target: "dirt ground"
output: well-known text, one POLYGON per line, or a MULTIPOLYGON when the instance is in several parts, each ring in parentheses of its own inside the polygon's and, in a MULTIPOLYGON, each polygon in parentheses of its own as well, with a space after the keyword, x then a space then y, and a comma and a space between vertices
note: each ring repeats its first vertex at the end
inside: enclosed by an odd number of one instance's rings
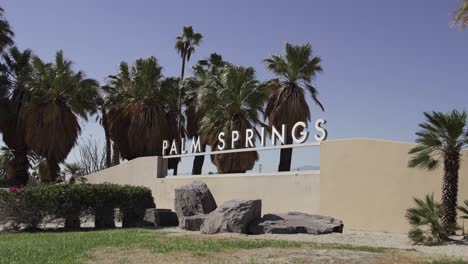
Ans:
POLYGON ((289 248, 285 249, 277 248, 267 248, 243 250, 238 250, 216 253, 210 253, 205 255, 182 253, 156 254, 143 250, 120 250, 109 248, 104 248, 96 250, 91 256, 90 264, 102 264, 125 263, 135 264, 146 263, 173 263, 177 264, 200 263, 254 263, 258 264, 309 263, 333 263, 370 264, 377 263, 381 264, 392 263, 420 263, 429 259, 423 257, 413 252, 406 252, 394 251, 386 253, 374 253, 358 251, 342 250, 320 250, 303 247, 301 248, 289 248))

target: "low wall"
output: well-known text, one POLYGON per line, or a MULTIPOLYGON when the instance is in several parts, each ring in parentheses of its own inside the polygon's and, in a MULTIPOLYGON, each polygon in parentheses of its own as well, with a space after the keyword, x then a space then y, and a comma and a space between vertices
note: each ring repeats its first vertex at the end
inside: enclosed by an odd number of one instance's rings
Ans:
MULTIPOLYGON (((408 231, 409 225, 404 216, 407 208, 414 206, 413 197, 420 197, 433 192, 436 199, 440 199, 443 173, 442 169, 429 172, 425 170, 408 168, 407 164, 410 157, 407 152, 416 144, 367 139, 348 139, 322 142, 320 148, 321 171, 295 172, 249 175, 245 174, 229 175, 183 176, 160 178, 164 170, 163 160, 159 157, 149 157, 139 158, 88 176, 88 183, 111 182, 115 183, 147 186, 152 190, 157 207, 174 209, 174 188, 196 180, 203 181, 208 185, 218 204, 231 199, 262 199, 264 213, 276 213, 296 211, 334 216, 344 221, 346 230, 359 230, 403 233, 408 231)), ((468 199, 468 151, 463 151, 459 185, 459 202, 468 199)))
POLYGON ((196 180, 202 181, 206 183, 210 189, 218 205, 226 201, 233 199, 262 199, 262 213, 282 213, 292 211, 297 211, 311 213, 319 213, 320 187, 320 176, 318 172, 312 171, 305 171, 298 173, 284 173, 252 175, 217 175, 181 177, 179 176, 156 179, 155 190, 155 199, 158 207, 174 209, 174 189, 178 187, 196 180))
MULTIPOLYGON (((346 228, 356 230, 392 232, 402 233, 409 231, 409 225, 404 216, 407 208, 414 206, 413 197, 421 198, 430 193, 434 193, 434 197, 439 200, 441 196, 443 165, 440 169, 430 172, 426 170, 407 167, 409 157, 408 152, 416 144, 366 139, 350 139, 322 142, 320 149, 321 170, 320 189, 320 210, 322 214, 335 216, 344 221, 346 228)), ((459 176, 459 203, 468 199, 468 151, 463 151, 463 159, 459 176)))

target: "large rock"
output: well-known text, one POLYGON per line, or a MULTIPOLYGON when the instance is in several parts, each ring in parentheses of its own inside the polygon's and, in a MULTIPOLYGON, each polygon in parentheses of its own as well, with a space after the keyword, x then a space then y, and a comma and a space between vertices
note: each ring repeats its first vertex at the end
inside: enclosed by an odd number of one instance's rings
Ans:
POLYGON ((199 181, 195 181, 191 183, 180 187, 175 189, 175 211, 179 219, 179 223, 182 223, 184 217, 196 215, 201 214, 207 214, 215 210, 217 206, 215 201, 210 191, 205 183, 199 181))
POLYGON ((294 212, 290 212, 286 214, 265 214, 262 218, 252 222, 249 228, 250 233, 255 234, 262 234, 266 233, 277 234, 289 234, 304 233, 316 235, 325 234, 335 232, 342 233, 344 225, 342 221, 328 216, 312 215, 304 213, 294 212))
POLYGON ((207 215, 203 214, 198 214, 200 215, 189 216, 183 217, 181 223, 180 221, 180 226, 183 230, 184 229, 192 231, 199 231, 201 227, 204 223, 206 219, 207 215))
POLYGON ((207 216, 203 225, 202 226, 200 231, 205 234, 211 234, 228 232, 239 233, 247 233, 249 225, 251 222, 261 217, 261 200, 230 200, 221 205, 207 216))

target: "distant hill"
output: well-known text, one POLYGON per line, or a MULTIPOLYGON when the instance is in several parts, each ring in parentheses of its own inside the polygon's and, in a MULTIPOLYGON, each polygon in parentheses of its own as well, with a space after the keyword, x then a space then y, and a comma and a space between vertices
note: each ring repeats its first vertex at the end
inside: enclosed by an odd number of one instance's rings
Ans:
POLYGON ((303 166, 292 169, 292 171, 303 171, 316 170, 320 170, 320 166, 308 165, 304 165, 306 166, 303 166))

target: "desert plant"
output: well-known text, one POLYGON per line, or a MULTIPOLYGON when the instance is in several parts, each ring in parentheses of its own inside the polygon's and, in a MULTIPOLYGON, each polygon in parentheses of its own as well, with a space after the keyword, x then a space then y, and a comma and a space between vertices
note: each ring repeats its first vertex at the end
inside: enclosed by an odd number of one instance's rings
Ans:
POLYGON ((415 167, 429 170, 433 170, 439 167, 442 161, 444 171, 442 191, 442 205, 444 208, 444 223, 448 225, 456 224, 457 208, 458 182, 461 157, 461 150, 468 146, 468 130, 466 126, 467 118, 467 113, 454 110, 450 113, 434 112, 431 113, 425 112, 426 122, 419 124, 420 130, 416 133, 417 137, 416 142, 418 145, 409 151, 412 156, 408 164, 409 167, 415 167))
POLYGON ((414 198, 416 206, 407 210, 406 217, 412 227, 408 234, 409 238, 416 244, 435 245, 443 244, 447 240, 449 235, 456 230, 456 224, 446 226, 443 222, 444 208, 438 203, 434 201, 433 193, 430 195, 426 195, 424 200, 414 198))

